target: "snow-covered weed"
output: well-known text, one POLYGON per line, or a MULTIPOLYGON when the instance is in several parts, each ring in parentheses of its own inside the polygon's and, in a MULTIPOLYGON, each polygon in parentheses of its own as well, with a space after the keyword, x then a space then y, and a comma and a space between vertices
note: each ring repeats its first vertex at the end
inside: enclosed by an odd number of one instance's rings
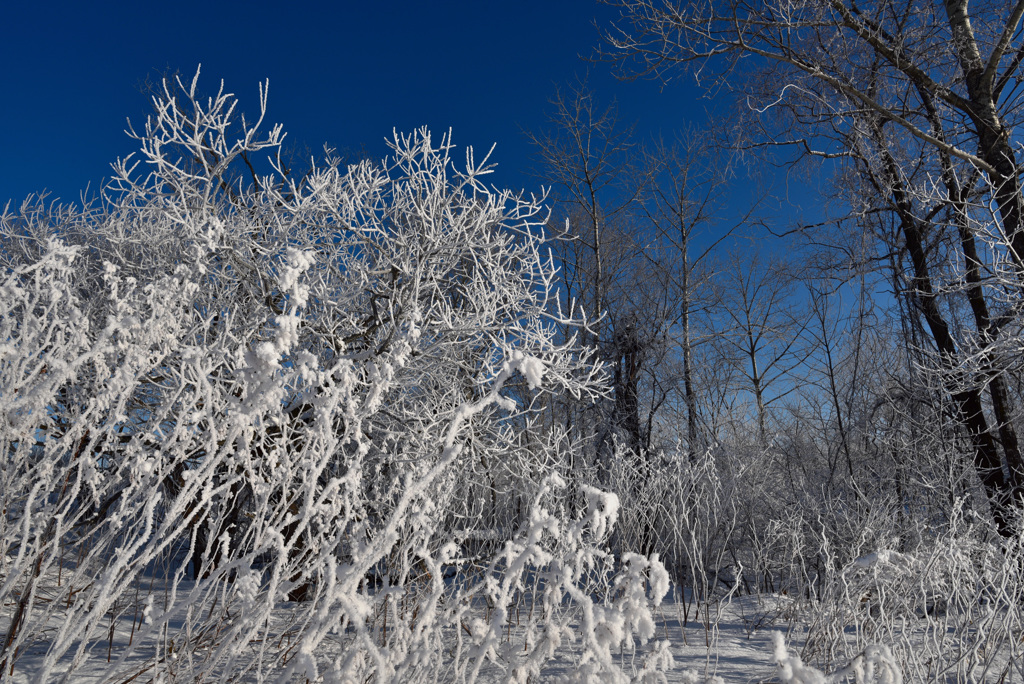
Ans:
POLYGON ((820 671, 803 663, 801 657, 789 653, 781 632, 773 632, 773 639, 775 660, 778 666, 779 680, 785 684, 837 684, 852 679, 855 684, 903 684, 902 674, 889 649, 885 646, 869 645, 860 653, 855 656, 849 664, 827 676, 820 671))
POLYGON ((1022 613, 1021 536, 1007 539, 985 533, 985 526, 963 515, 962 502, 956 506, 949 528, 912 550, 877 549, 856 557, 841 567, 832 561, 825 566, 830 569, 820 584, 817 599, 807 603, 804 618, 809 626, 803 655, 825 664, 849 661, 878 643, 886 645, 893 661, 910 681, 941 682, 999 681, 1012 675, 1023 676, 1024 648, 1019 635, 1024 633, 1024 617, 1022 613))

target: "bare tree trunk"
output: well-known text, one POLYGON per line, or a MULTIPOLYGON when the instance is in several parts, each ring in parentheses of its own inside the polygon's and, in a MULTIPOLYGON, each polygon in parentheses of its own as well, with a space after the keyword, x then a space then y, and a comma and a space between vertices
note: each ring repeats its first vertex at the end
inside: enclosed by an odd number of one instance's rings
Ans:
MULTIPOLYGON (((1022 191, 1016 158, 1010 139, 1010 133, 999 116, 997 103, 1000 86, 996 81, 1001 53, 998 44, 986 65, 981 55, 967 10, 968 0, 945 0, 944 5, 951 30, 957 58, 963 73, 969 100, 964 107, 977 132, 979 156, 990 166, 988 174, 1002 221, 1003 234, 1010 248, 1020 278, 1024 279, 1024 237, 1022 191)), ((1018 0, 1007 26, 1007 31, 1018 23, 1024 10, 1024 1, 1018 0)))
MULTIPOLYGON (((1010 474, 1010 486, 1015 494, 1015 498, 1019 497, 1023 485, 1024 471, 1017 433, 1013 421, 1013 403, 1008 391, 1005 376, 997 369, 993 369, 990 363, 985 363, 985 371, 988 377, 988 386, 994 414, 998 426, 1000 441, 1010 474)), ((962 220, 958 220, 958 229, 967 266, 967 295, 975 320, 976 327, 983 341, 988 336, 992 323, 982 288, 980 270, 980 265, 974 235, 962 220)))
MULTIPOLYGON (((939 157, 942 170, 942 178, 952 205, 953 218, 957 229, 966 268, 965 278, 967 285, 966 294, 982 344, 987 345, 993 332, 993 324, 985 296, 981 271, 982 263, 978 252, 976 238, 969 221, 966 190, 973 182, 963 183, 954 170, 952 160, 947 152, 940 150, 939 157)), ((999 432, 1000 441, 1010 474, 1010 483, 1015 499, 1019 499, 1024 483, 1024 469, 1018 439, 1013 421, 1013 403, 1007 388, 1005 376, 993 367, 987 355, 982 370, 988 380, 989 392, 999 432)), ((933 132, 939 140, 945 141, 945 134, 933 97, 919 86, 918 90, 932 126, 933 132)), ((969 27, 966 16, 961 20, 969 27)), ((952 2, 946 2, 948 12, 952 2)), ((1021 197, 1018 189, 1017 200, 1021 197)))
POLYGON ((682 283, 683 295, 681 320, 682 334, 682 354, 684 393, 687 415, 687 434, 689 451, 691 458, 696 454, 698 437, 696 400, 692 376, 692 348, 690 328, 690 319, 689 260, 685 250, 682 256, 684 264, 683 268, 682 283))

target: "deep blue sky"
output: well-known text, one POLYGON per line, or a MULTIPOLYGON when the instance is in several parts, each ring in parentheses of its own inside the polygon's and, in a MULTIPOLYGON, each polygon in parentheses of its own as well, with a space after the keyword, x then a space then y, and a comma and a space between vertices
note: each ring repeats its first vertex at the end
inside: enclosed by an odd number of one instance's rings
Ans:
POLYGON ((590 84, 603 100, 618 99, 623 120, 638 122, 638 133, 660 132, 668 136, 687 122, 701 123, 710 104, 685 77, 664 90, 653 82, 623 83, 612 78, 608 64, 587 64, 578 56, 591 54, 599 39, 592 20, 608 21, 613 11, 590 0, 323 2, 32 3, 25 0, 5 4, 0 69, 0 204, 46 189, 64 200, 75 200, 89 182, 95 187, 109 173, 111 161, 134 150, 124 132, 126 117, 140 124, 148 111, 148 99, 137 90, 139 82, 176 68, 189 76, 202 63, 201 89, 215 91, 220 79, 241 98, 243 111, 256 112, 258 82, 270 78, 269 122, 281 122, 288 133, 287 144, 319 151, 324 143, 343 149, 367 149, 375 158, 384 155, 383 141, 395 127, 406 132, 425 123, 437 134, 452 127, 456 144, 485 150, 494 142, 499 169, 491 181, 506 187, 537 189, 540 182, 529 176, 532 150, 520 130, 542 128, 553 88, 590 69, 590 84))

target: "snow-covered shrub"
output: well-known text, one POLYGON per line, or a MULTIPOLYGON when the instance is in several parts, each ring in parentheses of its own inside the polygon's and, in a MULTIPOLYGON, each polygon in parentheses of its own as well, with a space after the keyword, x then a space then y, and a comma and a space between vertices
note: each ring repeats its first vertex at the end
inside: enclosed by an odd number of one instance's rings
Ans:
MULTIPOLYGON (((41 210, 4 215, 0 227, 0 441, 3 445, 0 535, 0 666, 42 680, 72 679, 87 666, 105 681, 144 677, 410 681, 455 673, 468 681, 496 653, 494 615, 478 629, 476 610, 507 611, 526 577, 543 578, 533 591, 552 591, 551 615, 561 610, 561 592, 592 615, 593 634, 613 624, 620 630, 585 647, 595 662, 630 635, 651 636, 635 586, 642 576, 665 589, 658 562, 631 557, 611 599, 592 599, 609 583, 613 562, 598 546, 614 525, 613 497, 588 489, 582 518, 564 496, 551 515, 528 503, 544 494, 543 477, 560 469, 572 445, 555 433, 538 435, 529 422, 536 396, 555 391, 589 398, 603 392, 599 367, 585 350, 555 332, 575 324, 558 313, 554 265, 544 248, 540 203, 483 186, 488 167, 467 154, 464 170, 454 168, 450 140, 435 141, 426 130, 393 138, 389 160, 341 168, 332 158, 295 180, 274 155, 284 134, 234 116, 234 99, 224 91, 202 100, 194 80, 155 99, 156 113, 139 134, 140 158, 120 161, 101 208, 90 208, 56 224, 41 210), (450 651, 469 632, 476 659, 450 651), (492 540, 468 557, 471 538, 492 540), (476 595, 472 566, 485 568, 476 595), (486 595, 492 607, 471 600, 486 595)), ((542 640, 561 638, 538 617, 533 664, 551 652, 542 640)), ((647 669, 653 673, 670 660, 661 650, 647 669)))
POLYGON ((652 609, 658 606, 669 590, 668 574, 658 559, 629 553, 619 562, 604 548, 619 513, 617 496, 584 486, 585 509, 573 520, 563 521, 551 513, 544 501, 567 485, 556 475, 549 477, 530 510, 529 520, 524 529, 492 560, 481 580, 455 593, 452 601, 460 626, 454 669, 458 681, 473 681, 489 660, 505 682, 537 681, 545 665, 555 658, 567 660, 572 672, 563 682, 662 682, 674 663, 667 641, 652 642, 655 630, 652 609), (618 649, 642 657, 635 673, 614 657, 618 649), (491 613, 488 621, 474 616, 474 600, 485 597, 491 613), (528 616, 516 616, 513 626, 512 609, 517 597, 525 597, 529 607, 528 616))
POLYGON ((816 601, 806 604, 807 637, 803 655, 825 666, 850 661, 876 643, 890 648, 892 659, 910 682, 968 682, 1005 681, 1009 676, 1021 677, 1024 659, 1022 593, 1022 534, 1006 540, 983 524, 963 517, 961 505, 956 505, 949 527, 937 534, 925 535, 918 547, 903 551, 887 548, 870 551, 844 564, 830 562, 816 601))
POLYGON ((733 546, 738 520, 737 480, 721 477, 718 454, 708 451, 691 456, 679 447, 670 451, 636 456, 627 450, 617 449, 608 471, 607 487, 618 494, 622 501, 619 530, 614 541, 624 554, 631 547, 658 552, 677 585, 686 593, 684 621, 689 619, 691 606, 696 605, 696 617, 706 628, 709 643, 713 639, 719 600, 731 594, 737 588, 738 568, 734 567, 735 550, 733 546))
POLYGON ((902 674, 888 648, 884 646, 870 645, 854 657, 849 664, 827 676, 822 672, 803 663, 801 657, 788 653, 782 633, 773 632, 774 655, 778 668, 779 680, 785 684, 836 684, 853 680, 854 684, 902 684, 903 680, 902 674))

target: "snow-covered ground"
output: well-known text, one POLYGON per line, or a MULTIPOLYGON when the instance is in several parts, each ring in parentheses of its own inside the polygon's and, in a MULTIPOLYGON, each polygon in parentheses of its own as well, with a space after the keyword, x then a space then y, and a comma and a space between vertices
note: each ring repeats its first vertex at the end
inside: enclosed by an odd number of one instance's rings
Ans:
MULTIPOLYGON (((837 674, 826 678, 814 669, 800 670, 797 657, 804 647, 809 628, 789 596, 736 596, 713 606, 707 623, 692 602, 687 606, 674 588, 666 599, 651 611, 655 630, 648 644, 631 650, 622 646, 611 654, 619 671, 590 681, 691 683, 698 682, 869 682, 901 681, 877 669, 871 678, 864 667, 848 669, 849 678, 837 674), (657 642, 667 642, 675 665, 662 674, 641 677, 643 657, 657 642), (781 637, 788 647, 785 659, 779 657, 778 642, 781 637)), ((178 616, 162 616, 163 629, 153 631, 146 628, 173 587, 152 576, 139 583, 140 591, 130 606, 122 607, 106 635, 92 641, 66 681, 77 682, 192 681, 194 677, 179 674, 195 672, 196 662, 217 648, 218 633, 188 635, 193 642, 183 647, 181 640, 187 631, 184 606, 178 616)), ((247 666, 255 659, 285 663, 297 656, 297 629, 309 607, 303 603, 281 602, 263 639, 250 642, 250 652, 238 654, 247 666)), ((523 602, 511 613, 501 641, 481 669, 477 682, 509 681, 508 664, 526 645, 525 620, 529 608, 523 602)), ((581 665, 579 642, 585 638, 577 622, 569 626, 576 633, 543 664, 539 681, 577 681, 581 665)), ((995 657, 987 669, 975 668, 972 673, 952 671, 938 681, 1020 683, 1021 663, 1012 664, 1004 657, 995 657)), ((8 671, 5 682, 34 682, 50 646, 44 629, 38 639, 19 654, 12 677, 8 671)), ((323 666, 354 646, 352 629, 328 637, 313 656, 323 666)), ((270 666, 261 674, 216 670, 216 679, 224 681, 276 681, 281 669, 270 666)), ((372 619, 375 638, 386 638, 387 623, 378 618, 386 611, 380 599, 372 619)), ((450 628, 444 636, 444 649, 453 656, 458 641, 450 628)), ((13 606, 4 605, 0 633, 8 632, 13 606)), ((75 656, 74 648, 61 659, 55 671, 65 673, 75 656)), ((471 617, 489 618, 487 604, 480 601, 471 617)), ((178 584, 177 592, 190 593, 195 584, 185 579, 178 584)), ((907 681, 921 681, 924 673, 898 672, 907 681)), ((54 585, 56 578, 41 583, 40 602, 47 603, 46 585, 54 585)), ((455 671, 439 675, 439 681, 460 681, 455 671)), ((233 618, 229 607, 220 627, 228 631, 233 618)), ((61 611, 54 612, 54 622, 61 620, 61 611)), ((833 673, 847 663, 834 663, 833 673)), ((855 630, 849 629, 851 644, 855 630)))
MULTIPOLYGON (((787 628, 780 624, 764 629, 754 629, 749 622, 753 598, 746 597, 723 607, 719 623, 708 630, 699 622, 691 621, 683 627, 683 607, 676 600, 668 600, 655 610, 656 640, 669 641, 676 666, 666 674, 667 682, 692 682, 698 674, 700 681, 718 676, 725 682, 776 681, 777 667, 773 660, 772 631, 787 628)), ((179 658, 194 657, 195 651, 188 649, 188 656, 174 654, 173 646, 160 634, 141 635, 148 601, 141 601, 115 623, 108 639, 96 640, 87 651, 86 658, 74 671, 71 682, 152 681, 158 672, 157 680, 175 681, 179 658), (156 656, 162 646, 166 652, 163 657, 156 656)), ((32 682, 50 646, 45 640, 38 640, 18 656, 13 676, 4 679, 14 682, 32 682)), ((543 667, 543 681, 553 681, 571 678, 578 664, 572 648, 565 648, 543 667)), ((302 604, 281 603, 275 618, 283 625, 291 624, 304 609, 302 604)), ((621 650, 613 656, 626 674, 640 670, 639 654, 621 650)), ((481 671, 480 682, 503 681, 500 657, 481 671)), ((339 634, 318 656, 326 660, 351 639, 339 634)), ((523 630, 513 622, 506 633, 508 645, 522 645, 523 630)), ((288 658, 290 637, 286 629, 279 636, 279 653, 288 658)), ((5 606, 0 632, 5 634, 10 623, 11 606, 5 606)), ((182 627, 181 619, 167 622, 171 632, 182 627)), ((153 596, 158 603, 164 588, 155 584, 153 596)), ((62 660, 63 671, 72 660, 73 652, 62 660)), ((258 656, 259 644, 253 644, 252 658, 258 656)), ((230 673, 224 673, 226 682, 232 680, 230 673)), ((257 681, 252 675, 241 681, 257 681)), ((179 591, 191 588, 181 585, 179 591)))

